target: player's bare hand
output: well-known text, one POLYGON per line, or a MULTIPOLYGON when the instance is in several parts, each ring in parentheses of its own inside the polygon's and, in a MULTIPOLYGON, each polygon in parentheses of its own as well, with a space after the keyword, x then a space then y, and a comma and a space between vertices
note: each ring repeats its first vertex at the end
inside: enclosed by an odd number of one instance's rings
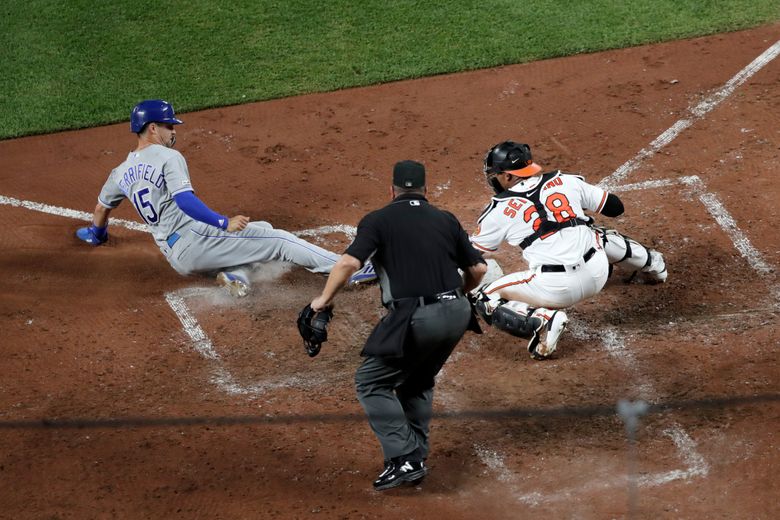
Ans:
POLYGON ((229 232, 241 231, 247 226, 250 221, 249 217, 242 215, 238 215, 229 219, 227 230, 229 232))

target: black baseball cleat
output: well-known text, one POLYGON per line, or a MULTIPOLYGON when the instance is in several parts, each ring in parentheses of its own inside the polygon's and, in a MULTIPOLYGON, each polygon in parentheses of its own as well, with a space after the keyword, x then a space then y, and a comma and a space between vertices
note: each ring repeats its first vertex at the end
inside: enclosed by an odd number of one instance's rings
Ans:
POLYGON ((404 460, 398 458, 385 461, 385 467, 383 471, 374 482, 373 485, 376 490, 385 490, 397 487, 405 483, 411 483, 415 484, 424 478, 427 473, 427 468, 424 461, 404 460))

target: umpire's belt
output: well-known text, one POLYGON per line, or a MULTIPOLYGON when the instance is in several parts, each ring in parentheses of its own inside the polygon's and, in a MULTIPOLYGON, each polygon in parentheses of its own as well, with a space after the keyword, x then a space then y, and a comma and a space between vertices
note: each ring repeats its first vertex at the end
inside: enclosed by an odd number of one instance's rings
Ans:
MULTIPOLYGON (((431 296, 421 296, 416 298, 418 300, 418 307, 422 307, 428 305, 445 301, 454 300, 464 296, 464 294, 461 288, 456 288, 456 289, 444 292, 431 296)), ((385 307, 392 310, 401 299, 389 301, 389 303, 385 307)), ((402 300, 415 299, 415 298, 405 298, 402 300)))
POLYGON ((166 240, 166 242, 169 248, 173 248, 174 244, 180 239, 180 235, 176 232, 173 232, 166 240))
MULTIPOLYGON (((562 265, 541 265, 541 272, 566 272, 566 267, 562 265)), ((588 262, 596 252, 596 249, 592 247, 583 255, 583 261, 588 262)))

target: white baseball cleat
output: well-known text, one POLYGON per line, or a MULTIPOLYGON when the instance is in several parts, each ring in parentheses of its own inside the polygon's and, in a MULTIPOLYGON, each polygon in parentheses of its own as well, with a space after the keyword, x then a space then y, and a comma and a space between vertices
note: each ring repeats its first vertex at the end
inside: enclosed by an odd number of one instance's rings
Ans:
POLYGON ((529 342, 528 349, 532 359, 539 360, 547 359, 556 351, 558 342, 562 334, 565 330, 568 320, 567 314, 561 310, 554 311, 543 308, 538 308, 532 313, 532 317, 540 318, 541 324, 529 342))
POLYGON ((218 284, 228 290, 231 296, 236 297, 246 297, 249 291, 249 283, 237 274, 223 271, 217 275, 217 280, 218 284))
POLYGON ((651 262, 649 266, 641 270, 646 280, 655 283, 664 283, 668 276, 668 274, 663 256, 661 253, 655 250, 649 250, 651 262))

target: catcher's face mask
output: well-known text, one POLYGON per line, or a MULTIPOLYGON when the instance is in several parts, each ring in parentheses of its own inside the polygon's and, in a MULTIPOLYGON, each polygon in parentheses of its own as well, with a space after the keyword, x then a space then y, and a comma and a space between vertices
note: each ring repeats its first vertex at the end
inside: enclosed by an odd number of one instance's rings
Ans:
POLYGON ((307 353, 310 357, 315 357, 320 351, 322 343, 327 342, 327 327, 333 315, 331 309, 319 312, 315 312, 310 305, 306 305, 300 312, 297 322, 299 332, 303 340, 305 349, 307 353))
POLYGON ((497 195, 501 193, 505 190, 498 178, 499 173, 493 172, 483 171, 488 185, 495 193, 497 195))
POLYGON ((497 177, 500 171, 494 167, 494 151, 499 147, 497 146, 489 150, 484 157, 483 162, 483 174, 484 174, 488 185, 497 195, 503 192, 504 190, 497 177))

